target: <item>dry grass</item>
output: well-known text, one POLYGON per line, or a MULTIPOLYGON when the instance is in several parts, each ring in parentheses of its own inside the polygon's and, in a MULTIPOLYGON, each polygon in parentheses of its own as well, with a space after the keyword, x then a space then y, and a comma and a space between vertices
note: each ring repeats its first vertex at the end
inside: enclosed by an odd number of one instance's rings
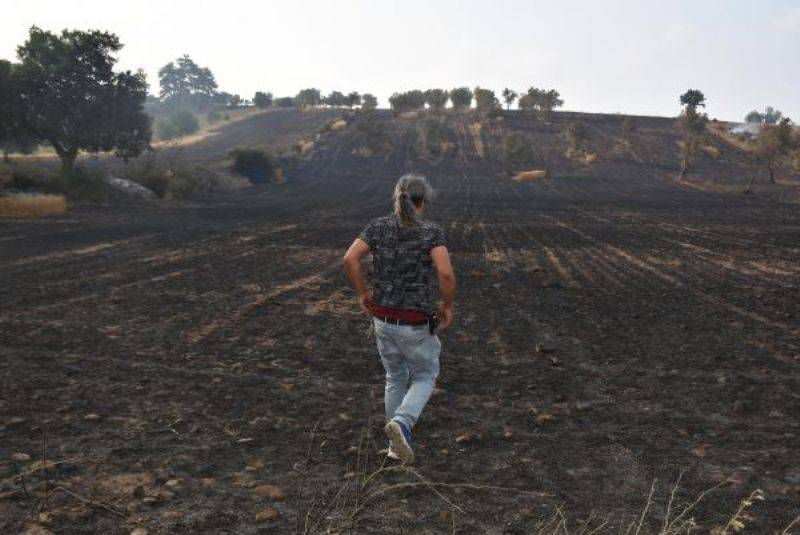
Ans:
POLYGON ((338 120, 332 123, 330 127, 331 131, 336 131, 344 129, 347 127, 347 122, 343 119, 338 119, 338 120))
POLYGON ((513 180, 519 182, 535 181, 542 180, 547 178, 547 170, 531 170, 529 171, 524 171, 517 174, 513 177, 513 180))
POLYGON ((481 134, 482 126, 481 122, 476 122, 469 125, 469 131, 472 137, 475 149, 479 157, 483 159, 485 156, 485 150, 481 134))
POLYGON ((62 195, 40 194, 24 194, 22 195, 16 195, 0 197, 0 217, 24 218, 31 217, 39 217, 47 215, 60 214, 66 212, 66 198, 62 195))
MULTIPOLYGON (((408 491, 427 491, 426 499, 437 501, 442 506, 438 522, 432 519, 429 527, 452 533, 458 532, 458 524, 471 521, 477 512, 473 505, 487 495, 511 495, 520 504, 526 501, 537 502, 554 499, 553 493, 464 482, 442 482, 429 480, 414 467, 396 464, 388 465, 384 450, 376 454, 371 419, 361 433, 356 452, 355 466, 348 466, 348 471, 333 490, 312 497, 312 486, 320 482, 312 477, 314 461, 313 454, 319 420, 312 430, 306 459, 295 464, 293 469, 306 483, 306 495, 312 498, 299 518, 296 531, 304 534, 357 532, 365 521, 374 521, 387 513, 384 508, 374 506, 388 496, 401 496, 408 491)), ((699 511, 711 495, 730 488, 732 481, 726 480, 692 497, 686 496, 681 484, 685 473, 681 472, 667 494, 660 500, 656 498, 657 480, 653 481, 642 510, 630 516, 616 519, 593 512, 585 519, 572 518, 562 505, 552 502, 552 512, 532 521, 528 532, 540 535, 687 535, 701 532, 716 535, 733 535, 746 530, 755 520, 755 515, 767 514, 759 507, 765 500, 763 491, 757 489, 741 500, 735 511, 725 520, 711 524, 696 517, 699 511)), ((780 535, 794 535, 800 520, 799 516, 788 522, 780 535)), ((402 505, 393 511, 402 510, 402 505)))

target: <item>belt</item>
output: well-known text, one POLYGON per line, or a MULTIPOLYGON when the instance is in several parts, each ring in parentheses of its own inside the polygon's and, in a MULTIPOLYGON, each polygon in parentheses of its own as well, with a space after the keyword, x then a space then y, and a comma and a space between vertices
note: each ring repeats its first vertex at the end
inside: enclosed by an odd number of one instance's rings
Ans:
POLYGON ((395 318, 378 315, 374 315, 372 316, 386 323, 398 325, 411 326, 419 326, 428 324, 428 320, 417 320, 411 321, 407 320, 403 320, 395 318))

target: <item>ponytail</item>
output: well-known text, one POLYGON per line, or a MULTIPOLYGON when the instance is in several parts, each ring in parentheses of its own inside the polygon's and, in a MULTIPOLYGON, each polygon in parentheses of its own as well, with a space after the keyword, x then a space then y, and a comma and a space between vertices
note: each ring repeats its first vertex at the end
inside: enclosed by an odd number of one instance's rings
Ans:
POLYGON ((427 202, 432 198, 433 190, 424 176, 412 174, 407 174, 400 177, 396 185, 394 193, 394 212, 401 225, 408 226, 416 224, 418 214, 417 209, 423 202, 427 202))

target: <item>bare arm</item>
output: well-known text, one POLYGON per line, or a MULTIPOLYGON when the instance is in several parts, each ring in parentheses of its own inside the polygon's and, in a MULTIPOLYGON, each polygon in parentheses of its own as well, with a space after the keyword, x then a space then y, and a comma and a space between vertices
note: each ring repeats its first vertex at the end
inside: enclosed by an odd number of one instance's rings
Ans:
POLYGON ((433 248, 431 251, 431 258, 436 268, 439 284, 439 289, 442 299, 442 303, 439 309, 439 313, 441 317, 440 329, 444 331, 448 328, 452 321, 453 317, 453 308, 456 286, 456 281, 454 273, 446 246, 442 245, 433 248))
POLYGON ((347 275, 351 283, 357 294, 359 303, 362 309, 368 316, 371 315, 372 296, 371 292, 367 290, 365 281, 361 271, 360 260, 369 250, 369 245, 358 237, 350 246, 343 259, 347 275))

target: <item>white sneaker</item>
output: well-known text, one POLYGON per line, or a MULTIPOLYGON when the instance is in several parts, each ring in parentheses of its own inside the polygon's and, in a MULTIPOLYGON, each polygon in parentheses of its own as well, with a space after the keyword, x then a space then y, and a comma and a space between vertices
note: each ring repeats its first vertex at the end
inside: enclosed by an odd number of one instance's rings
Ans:
POLYGON ((392 442, 393 446, 393 450, 401 462, 405 464, 412 464, 414 460, 414 454, 411 445, 411 431, 398 422, 393 420, 388 422, 384 428, 385 433, 392 442))

